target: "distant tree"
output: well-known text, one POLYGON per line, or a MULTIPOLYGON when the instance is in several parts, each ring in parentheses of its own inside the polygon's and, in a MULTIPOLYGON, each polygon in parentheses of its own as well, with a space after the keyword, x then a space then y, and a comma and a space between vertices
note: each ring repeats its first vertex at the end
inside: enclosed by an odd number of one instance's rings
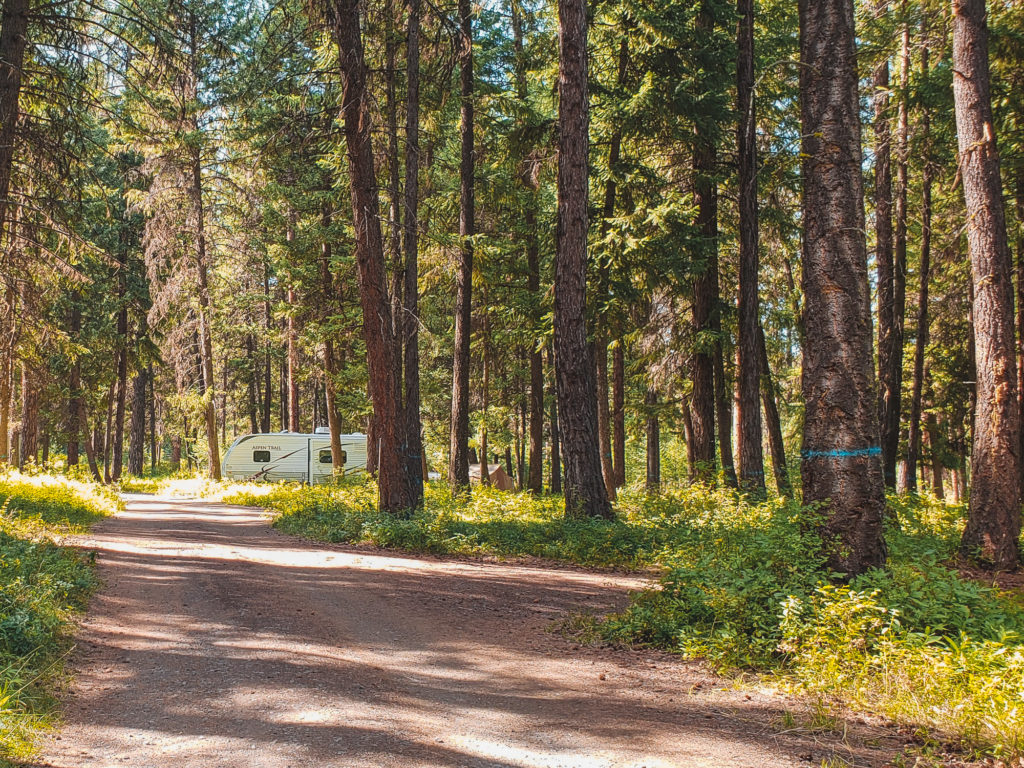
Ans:
POLYGON ((469 415, 469 385, 472 309, 473 237, 475 229, 474 166, 474 97, 472 4, 470 0, 458 0, 459 30, 460 104, 461 108, 459 177, 460 183, 459 225, 460 247, 456 289, 453 371, 448 478, 449 485, 454 492, 469 487, 468 463, 469 415))

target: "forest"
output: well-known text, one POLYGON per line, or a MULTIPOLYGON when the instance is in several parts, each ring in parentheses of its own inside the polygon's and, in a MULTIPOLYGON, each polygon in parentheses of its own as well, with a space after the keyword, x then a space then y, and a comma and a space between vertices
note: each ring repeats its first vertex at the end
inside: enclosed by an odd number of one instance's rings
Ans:
POLYGON ((208 477, 204 492, 278 511, 278 528, 310 538, 459 554, 532 555, 594 567, 662 568, 662 590, 639 595, 626 612, 578 630, 585 636, 664 647, 729 668, 787 668, 803 685, 898 720, 934 727, 991 757, 1024 754, 1024 715, 982 685, 936 682, 933 701, 971 701, 954 714, 924 714, 938 706, 865 691, 887 639, 910 678, 952 653, 999 689, 1023 678, 1019 570, 1024 453, 1024 6, 1013 0, 590 0, 259 0, 3 0, 0 30, 0 449, 8 504, 40 477, 118 506, 114 491, 151 490, 172 479, 208 477), (335 478, 323 488, 219 485, 225 451, 239 435, 324 430, 335 478), (346 476, 341 434, 367 434, 367 473, 346 476), (515 487, 506 495, 485 487, 499 465, 515 487), (846 643, 846 672, 828 666, 827 649, 846 643))

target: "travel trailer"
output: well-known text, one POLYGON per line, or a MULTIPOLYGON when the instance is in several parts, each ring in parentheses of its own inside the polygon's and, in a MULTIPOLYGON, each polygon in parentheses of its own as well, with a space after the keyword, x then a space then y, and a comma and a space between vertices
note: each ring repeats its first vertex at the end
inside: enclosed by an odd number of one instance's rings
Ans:
MULTIPOLYGON (((333 474, 329 429, 319 426, 313 434, 285 432, 242 435, 235 440, 226 452, 222 464, 222 473, 225 478, 241 480, 298 481, 312 484, 326 482, 333 474)), ((367 459, 367 437, 363 434, 340 434, 343 454, 343 470, 345 474, 366 472, 367 459)))

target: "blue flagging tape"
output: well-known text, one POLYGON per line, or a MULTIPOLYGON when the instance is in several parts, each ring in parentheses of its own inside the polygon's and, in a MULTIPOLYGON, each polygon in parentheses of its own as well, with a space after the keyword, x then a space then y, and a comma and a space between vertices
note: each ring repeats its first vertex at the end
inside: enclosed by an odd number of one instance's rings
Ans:
POLYGON ((881 451, 880 446, 873 446, 865 448, 852 450, 839 450, 821 451, 805 450, 800 453, 803 459, 821 458, 829 458, 838 459, 880 455, 881 451))

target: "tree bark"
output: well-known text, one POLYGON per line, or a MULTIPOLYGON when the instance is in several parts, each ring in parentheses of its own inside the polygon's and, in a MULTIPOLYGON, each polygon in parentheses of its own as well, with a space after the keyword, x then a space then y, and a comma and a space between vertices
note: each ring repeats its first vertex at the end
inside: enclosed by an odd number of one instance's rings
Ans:
MULTIPOLYGON (((692 402, 693 447, 692 466, 696 473, 693 479, 704 482, 713 482, 715 475, 715 419, 717 406, 715 381, 716 367, 715 356, 721 346, 716 334, 719 293, 718 289, 717 222, 717 191, 713 176, 717 157, 715 142, 704 127, 695 128, 695 147, 693 155, 694 199, 696 205, 699 246, 696 256, 697 272, 693 282, 693 319, 694 349, 692 402)), ((696 17, 698 34, 707 35, 712 32, 713 23, 704 0, 696 17)))
MULTIPOLYGON (((901 35, 900 78, 901 97, 898 101, 898 112, 896 146, 896 178, 894 208, 893 297, 893 332, 890 379, 893 383, 893 396, 888 405, 887 424, 880 423, 880 439, 889 441, 890 467, 883 466, 883 472, 895 475, 896 458, 899 450, 902 398, 906 303, 907 258, 908 164, 909 121, 908 108, 910 57, 909 43, 910 37, 909 26, 904 22, 901 35)), ((901 16, 907 18, 906 0, 901 1, 901 16)))
POLYGON ((759 325, 758 332, 761 384, 761 396, 769 442, 772 464, 777 490, 780 496, 792 496, 792 487, 788 473, 783 436, 777 402, 777 393, 772 379, 763 329, 759 325))
MULTIPOLYGON (((287 291, 288 315, 286 322, 286 345, 288 420, 286 429, 292 432, 301 432, 300 421, 300 402, 298 376, 299 360, 298 340, 297 336, 298 332, 295 314, 298 308, 294 287, 289 286, 287 291)), ((287 238, 290 242, 295 235, 290 227, 287 238)))
POLYGON ((802 465, 804 503, 822 504, 827 516, 821 532, 829 564, 835 572, 854 575, 884 563, 886 551, 881 529, 885 503, 878 433, 866 251, 853 1, 849 0, 799 0, 801 64, 800 69, 804 243, 803 247, 804 343, 802 388, 806 405, 802 465))
POLYGON ((760 328, 758 282, 759 278, 756 119, 754 100, 754 0, 738 0, 737 69, 737 109, 739 120, 737 127, 739 186, 739 232, 738 353, 739 467, 738 478, 740 489, 764 496, 765 487, 760 398, 760 328))
POLYGON ((8 215, 10 208, 10 186, 13 168, 19 112, 19 105, 23 76, 24 54, 26 49, 29 14, 29 0, 4 0, 0 17, 0 244, 7 245, 11 236, 12 228, 8 226, 8 215))
MULTIPOLYGON (((82 397, 81 384, 81 362, 77 353, 72 360, 69 375, 69 392, 67 425, 68 429, 67 460, 68 466, 77 466, 79 459, 80 438, 81 434, 80 410, 82 397)), ((79 337, 81 330, 81 309, 78 303, 80 298, 77 294, 72 297, 73 305, 68 316, 68 326, 69 338, 75 343, 79 343, 79 337)))
POLYGON ((117 354, 117 393, 112 441, 112 452, 111 479, 116 482, 120 479, 123 466, 124 436, 124 427, 127 397, 127 386, 128 382, 127 369, 127 307, 122 307, 117 320, 118 347, 117 354))
POLYGON ((260 432, 260 421, 261 399, 259 381, 259 370, 256 355, 256 343, 252 334, 246 334, 245 343, 247 362, 250 369, 247 378, 247 406, 246 410, 248 415, 250 432, 255 434, 260 432))
MULTIPOLYGON (((552 494, 562 494, 561 438, 558 419, 558 400, 557 396, 552 399, 550 424, 551 434, 551 475, 550 488, 552 494)), ((549 357, 553 367, 553 354, 549 349, 549 357)))
POLYGON ((78 419, 80 424, 83 429, 83 442, 88 465, 93 478, 98 482, 104 482, 99 469, 94 439, 94 433, 90 430, 88 417, 84 398, 78 400, 78 419))
POLYGON ((459 0, 458 9, 460 20, 460 89, 461 111, 460 136, 461 149, 460 170, 460 211, 459 216, 460 258, 457 276, 454 340, 453 381, 448 478, 449 486, 456 493, 469 487, 468 468, 470 343, 472 310, 472 273, 475 208, 474 193, 474 87, 472 37, 472 0, 459 0))
MULTIPOLYGON (((332 461, 332 471, 336 474, 342 474, 344 470, 343 452, 340 435, 341 425, 337 405, 335 377, 338 371, 333 334, 329 332, 324 341, 324 362, 325 406, 330 437, 330 446, 332 461)), ((332 208, 330 203, 324 203, 321 215, 321 226, 324 232, 324 237, 321 244, 320 277, 323 304, 325 308, 332 308, 339 298, 335 286, 334 276, 331 269, 331 244, 327 235, 332 219, 332 208)))
POLYGON ((559 93, 558 210, 554 286, 554 334, 556 379, 565 474, 565 508, 567 516, 612 518, 612 512, 603 478, 597 426, 597 396, 594 378, 594 361, 588 350, 586 320, 586 286, 587 270, 589 109, 587 79, 587 0, 559 0, 559 93))
MULTIPOLYGON (((542 351, 535 338, 529 354, 530 381, 529 476, 526 486, 532 493, 540 493, 543 489, 544 399, 544 377, 542 351)), ((526 191, 527 201, 524 213, 524 234, 526 239, 527 289, 537 306, 541 305, 539 240, 537 234, 537 198, 531 163, 524 158, 521 178, 526 191)), ((521 4, 513 1, 511 9, 517 97, 525 103, 528 95, 526 62, 524 53, 521 4)))
MULTIPOLYGON (((898 449, 898 405, 899 397, 897 375, 894 365, 896 358, 895 284, 893 238, 890 108, 890 73, 888 59, 884 59, 875 68, 872 79, 875 147, 874 182, 875 231, 878 308, 878 418, 882 459, 883 479, 886 487, 893 488, 896 483, 896 453, 898 449)), ((879 0, 874 11, 876 16, 885 16, 889 7, 889 0, 879 0)))
POLYGON ((648 493, 655 493, 660 489, 661 479, 660 446, 660 424, 657 410, 658 400, 657 391, 649 384, 644 401, 647 407, 646 424, 646 489, 648 493))
POLYGON ((159 459, 156 428, 156 398, 154 369, 152 363, 148 367, 147 376, 150 392, 149 409, 150 453, 150 462, 151 472, 155 472, 159 463, 159 459))
MULTIPOLYGON (((103 463, 103 482, 108 484, 112 482, 111 469, 111 439, 114 403, 116 399, 116 391, 117 383, 115 379, 108 392, 106 399, 106 411, 105 428, 102 434, 102 439, 98 441, 102 445, 103 463)), ((100 434, 100 424, 98 423, 94 435, 100 434)))
POLYGON ((139 371, 133 378, 129 444, 128 471, 131 475, 141 476, 144 468, 145 428, 146 422, 146 405, 147 377, 145 371, 139 371))
MULTIPOLYGON (((922 116, 923 161, 922 184, 922 220, 920 254, 918 300, 910 414, 909 418, 908 447, 906 463, 906 491, 917 492, 917 466, 920 454, 922 398, 924 375, 925 356, 929 333, 929 315, 928 311, 931 251, 932 219, 932 188, 934 171, 931 162, 930 116, 926 108, 922 116)), ((922 51, 922 77, 927 81, 929 69, 929 50, 926 44, 922 51)))
POLYGON ((408 0, 407 43, 406 150, 405 155, 404 220, 404 387, 404 410, 406 469, 412 505, 418 507, 423 505, 426 460, 422 437, 419 351, 418 342, 419 319, 418 251, 419 218, 420 110, 420 60, 419 49, 421 0, 408 0))
POLYGON ((264 389, 263 407, 261 422, 261 432, 266 433, 270 431, 273 400, 272 343, 272 315, 270 285, 270 273, 269 264, 264 264, 264 331, 265 335, 264 342, 266 350, 265 355, 264 379, 263 383, 264 389))
POLYGON ((19 469, 23 468, 26 463, 35 461, 38 450, 39 426, 39 400, 38 383, 34 372, 28 363, 22 361, 21 370, 21 398, 22 402, 20 436, 19 469))
MULTIPOLYGON (((13 396, 13 382, 14 348, 16 341, 16 334, 13 328, 9 328, 2 339, 3 348, 0 352, 0 464, 15 464, 11 455, 13 449, 10 432, 11 426, 11 415, 13 396)), ((7 311, 14 315, 14 291, 9 286, 7 290, 7 311)))
POLYGON ((612 386, 613 396, 612 424, 613 430, 613 461, 616 486, 622 487, 626 484, 625 461, 625 366, 624 351, 625 341, 621 336, 615 345, 613 353, 613 382, 612 386))
POLYGON ((1016 388, 1016 365, 1011 268, 1002 198, 999 161, 991 108, 988 61, 988 37, 985 0, 953 0, 953 84, 961 176, 967 211, 967 234, 972 270, 977 399, 971 468, 971 488, 967 521, 962 540, 962 552, 987 566, 999 569, 1015 569, 1019 563, 1018 540, 1021 525, 1020 504, 1020 416, 1016 388))
MULTIPOLYGON (((1016 242, 1017 302, 1017 365, 1018 407, 1021 413, 1024 414, 1024 160, 1018 162, 1015 175, 1015 207, 1018 226, 1018 233, 1016 242)), ((1024 475, 1024 425, 1021 429, 1021 447, 1020 451, 1022 475, 1024 475)), ((1024 485, 1021 492, 1024 493, 1024 485)))
POLYGON ((400 419, 399 389, 393 364, 395 342, 386 279, 377 185, 372 143, 372 120, 357 0, 333 0, 330 7, 343 82, 343 120, 347 151, 361 301, 363 312, 363 327, 378 446, 368 446, 379 453, 377 465, 380 510, 392 514, 406 514, 415 504, 406 475, 406 457, 402 452, 404 424, 400 419))
MULTIPOLYGON (((602 473, 609 498, 614 500, 616 496, 616 479, 613 465, 611 431, 611 416, 608 399, 608 349, 606 308, 609 300, 609 261, 605 256, 599 262, 598 298, 599 314, 595 321, 594 347, 597 400, 597 413, 602 473)), ((606 239, 610 221, 615 214, 617 191, 617 175, 620 171, 622 135, 621 124, 616 124, 611 134, 608 162, 608 177, 605 187, 601 224, 601 240, 606 239)), ((624 88, 627 74, 629 58, 628 37, 624 34, 620 40, 616 86, 620 89, 624 88)))

